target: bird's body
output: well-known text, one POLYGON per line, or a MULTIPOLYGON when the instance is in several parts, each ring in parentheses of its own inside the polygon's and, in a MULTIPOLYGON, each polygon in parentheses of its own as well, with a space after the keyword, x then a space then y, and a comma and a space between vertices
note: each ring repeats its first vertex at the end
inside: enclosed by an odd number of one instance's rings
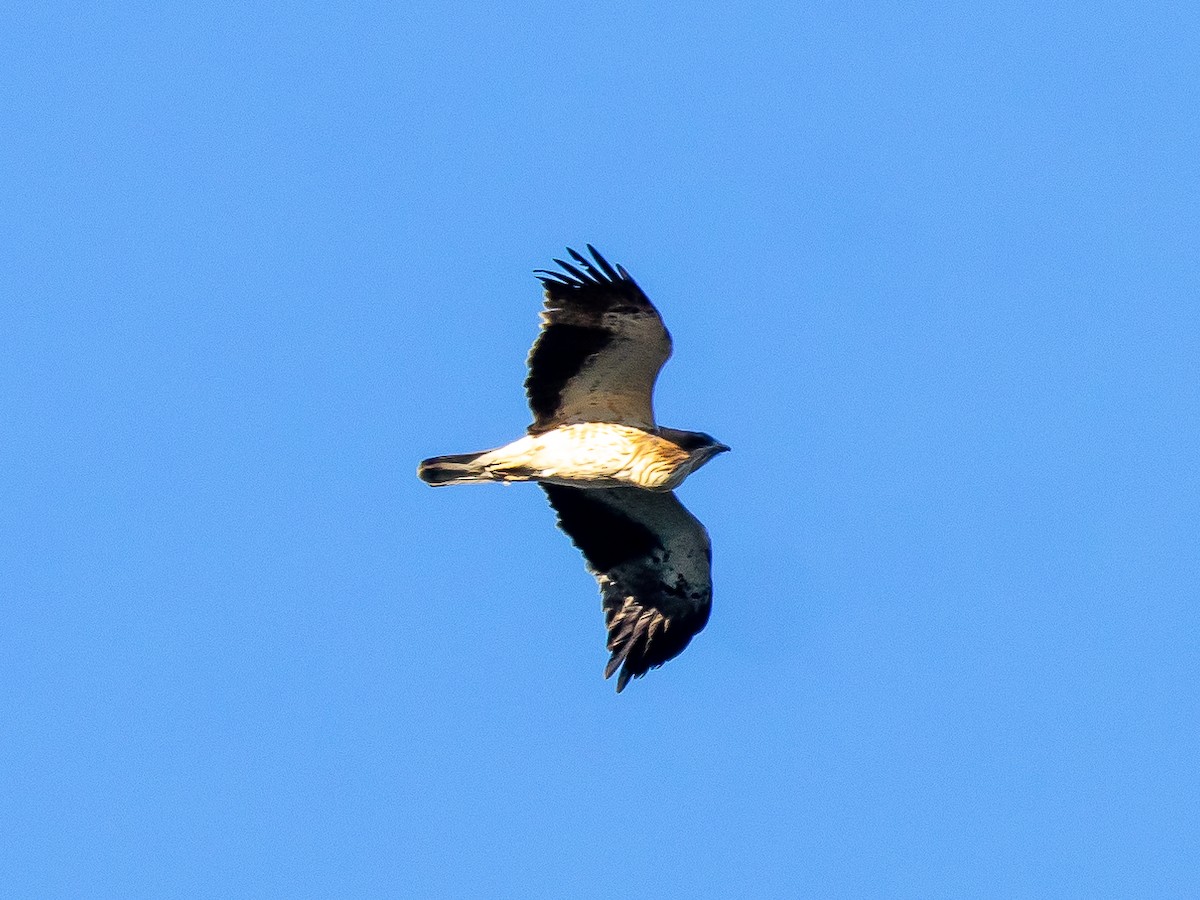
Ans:
POLYGON ((422 463, 419 473, 422 479, 434 486, 460 483, 490 481, 510 482, 531 481, 589 488, 635 487, 653 491, 671 491, 692 471, 712 456, 696 456, 688 447, 688 439, 693 433, 679 433, 664 429, 657 432, 611 423, 580 423, 561 426, 545 432, 526 435, 502 447, 480 453, 433 458, 422 463))
POLYGON ((677 655, 706 624, 711 606, 711 551, 707 530, 680 503, 672 491, 691 473, 728 448, 707 434, 657 426, 651 397, 658 372, 671 353, 671 339, 653 305, 624 269, 611 266, 589 245, 594 262, 571 250, 575 264, 555 260, 563 272, 541 272, 545 293, 542 330, 531 351, 525 388, 535 418, 524 436, 494 450, 429 458, 419 465, 418 477, 434 486, 478 482, 539 481, 557 513, 559 524, 580 549, 601 588, 611 655, 605 677, 620 669, 616 690, 677 655))

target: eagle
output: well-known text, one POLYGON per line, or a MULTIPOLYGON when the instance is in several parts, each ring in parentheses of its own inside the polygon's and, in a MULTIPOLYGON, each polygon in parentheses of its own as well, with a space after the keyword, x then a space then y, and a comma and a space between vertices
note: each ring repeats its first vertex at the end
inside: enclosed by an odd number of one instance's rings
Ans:
POLYGON ((525 389, 534 420, 524 436, 501 447, 480 452, 432 457, 419 463, 418 476, 432 486, 485 482, 539 482, 557 515, 558 525, 580 550, 601 591, 610 656, 604 673, 606 680, 619 670, 616 691, 680 654, 708 621, 711 608, 711 545, 707 531, 672 492, 691 473, 730 448, 706 434, 656 425, 652 395, 658 373, 672 352, 672 340, 656 308, 623 267, 611 265, 589 244, 590 259, 568 247, 573 262, 553 259, 561 271, 535 270, 545 292, 540 331, 529 355, 525 389))

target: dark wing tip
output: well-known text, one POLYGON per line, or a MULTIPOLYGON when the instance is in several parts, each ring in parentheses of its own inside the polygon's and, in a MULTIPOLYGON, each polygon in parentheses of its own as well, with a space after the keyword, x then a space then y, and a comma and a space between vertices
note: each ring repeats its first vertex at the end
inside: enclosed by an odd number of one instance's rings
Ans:
POLYGON ((553 288, 569 287, 573 286, 573 281, 563 274, 549 270, 542 269, 534 270, 534 274, 543 285, 548 288, 555 287, 553 288))
MULTIPOLYGON (((603 281, 605 276, 596 266, 592 261, 572 248, 567 248, 568 252, 574 260, 580 264, 587 272, 590 278, 598 282, 603 281)), ((592 249, 590 244, 588 249, 592 249)))
POLYGON ((650 670, 661 666, 683 652, 693 637, 706 626, 711 610, 711 602, 706 602, 687 611, 675 609, 668 614, 652 605, 643 606, 632 597, 625 597, 619 605, 605 597, 609 634, 608 647, 611 655, 603 673, 607 679, 620 669, 616 689, 619 694, 631 679, 643 677, 650 670))
POLYGON ((610 280, 615 281, 619 280, 623 277, 629 281, 627 273, 623 276, 619 274, 607 260, 597 251, 593 245, 587 244, 587 248, 594 258, 596 262, 610 280))
POLYGON ((538 269, 534 273, 544 285, 556 287, 566 286, 577 289, 625 283, 634 284, 633 280, 623 267, 610 264, 590 243, 586 246, 594 261, 570 247, 566 248, 568 254, 575 263, 571 263, 558 258, 552 260, 562 271, 538 269))

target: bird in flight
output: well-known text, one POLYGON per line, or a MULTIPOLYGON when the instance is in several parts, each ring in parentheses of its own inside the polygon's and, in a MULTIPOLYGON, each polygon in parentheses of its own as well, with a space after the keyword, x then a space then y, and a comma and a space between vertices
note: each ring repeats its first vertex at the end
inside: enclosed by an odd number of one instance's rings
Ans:
POLYGON ((620 670, 616 690, 680 654, 707 622, 711 607, 711 547, 707 531, 672 492, 691 473, 728 448, 707 434, 657 426, 652 408, 653 388, 659 372, 671 353, 672 341, 655 307, 622 266, 611 265, 589 244, 592 260, 568 248, 574 263, 554 259, 561 271, 537 270, 545 291, 541 330, 530 352, 525 390, 534 418, 525 435, 504 446, 482 452, 434 457, 419 463, 418 476, 432 486, 479 482, 537 481, 557 513, 558 524, 580 550, 601 591, 611 656, 605 670, 605 679, 620 670))

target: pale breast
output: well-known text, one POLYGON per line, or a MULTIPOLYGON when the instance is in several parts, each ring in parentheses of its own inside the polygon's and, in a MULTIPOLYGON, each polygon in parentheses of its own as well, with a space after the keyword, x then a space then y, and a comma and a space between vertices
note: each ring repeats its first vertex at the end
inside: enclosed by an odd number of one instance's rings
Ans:
POLYGON ((534 464, 545 478, 570 483, 630 484, 660 490, 683 454, 673 445, 652 434, 637 428, 604 423, 584 423, 559 428, 538 436, 538 450, 534 464))
POLYGON ((612 476, 626 466, 636 451, 635 430, 621 426, 587 423, 561 427, 536 437, 537 449, 531 462, 548 477, 560 476, 577 477, 582 480, 612 476))

